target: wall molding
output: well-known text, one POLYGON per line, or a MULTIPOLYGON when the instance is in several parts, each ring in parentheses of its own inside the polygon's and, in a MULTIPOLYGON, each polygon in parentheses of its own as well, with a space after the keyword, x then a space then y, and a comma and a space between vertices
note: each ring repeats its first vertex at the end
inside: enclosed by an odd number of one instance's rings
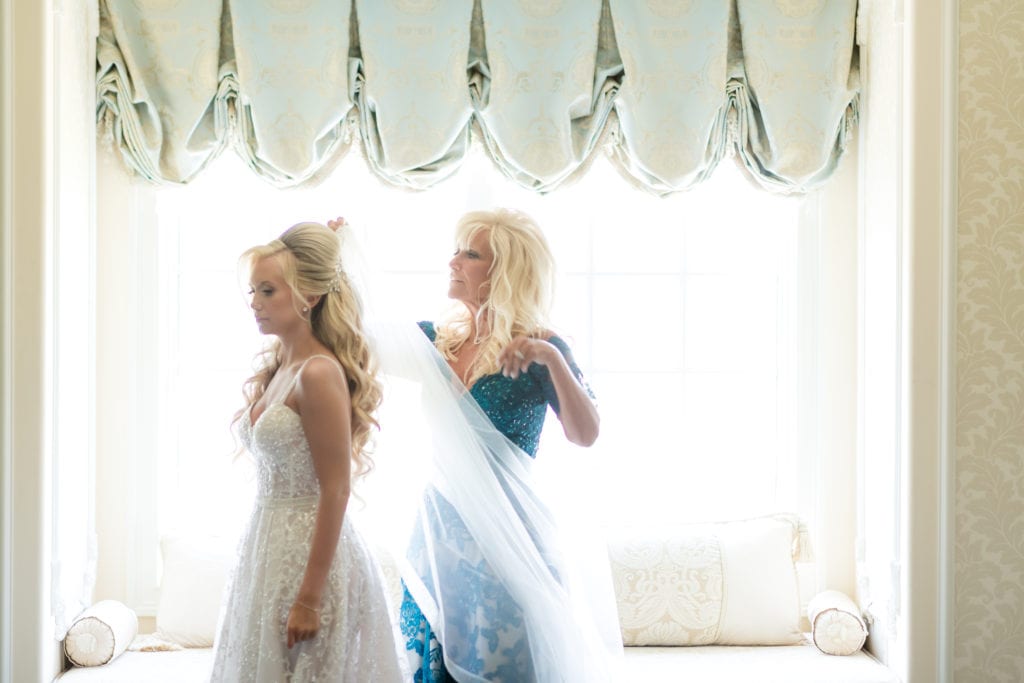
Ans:
POLYGON ((50 377, 48 330, 52 301, 47 279, 50 269, 52 222, 52 32, 53 0, 30 2, 3 0, 3 89, 2 186, 3 277, 0 281, 2 306, 3 440, 3 582, 4 600, 0 681, 51 681, 61 665, 50 617, 50 553, 51 537, 50 437, 51 411, 47 396, 50 377))
POLYGON ((11 213, 12 181, 12 130, 11 117, 13 62, 12 0, 0 0, 0 683, 12 682, 11 648, 12 628, 12 524, 11 483, 12 461, 11 426, 11 311, 12 287, 11 269, 12 217, 11 213))
POLYGON ((959 0, 943 0, 941 8, 944 31, 942 38, 944 87, 942 107, 943 147, 943 196, 942 237, 944 261, 943 297, 944 319, 942 334, 943 373, 940 391, 943 445, 940 455, 940 511, 938 657, 939 674, 938 683, 952 683, 954 670, 955 598, 956 436, 955 432, 957 379, 956 365, 957 311, 956 279, 957 275, 958 188, 959 60, 959 0))
POLYGON ((904 204, 907 273, 905 299, 905 442, 904 566, 902 626, 906 683, 948 681, 952 678, 953 566, 952 562, 955 501, 953 495, 953 413, 955 382, 955 288, 956 178, 957 0, 944 0, 938 9, 931 0, 907 0, 904 49, 906 74, 904 97, 904 204))

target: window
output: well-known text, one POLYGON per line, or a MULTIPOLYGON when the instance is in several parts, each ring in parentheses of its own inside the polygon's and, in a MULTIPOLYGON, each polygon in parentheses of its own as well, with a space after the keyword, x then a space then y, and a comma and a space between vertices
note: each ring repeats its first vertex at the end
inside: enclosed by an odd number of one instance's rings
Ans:
POLYGON ((815 255, 816 223, 807 221, 809 199, 782 198, 758 190, 727 160, 707 183, 688 193, 660 199, 633 188, 601 157, 578 183, 543 197, 522 189, 501 176, 482 152, 475 149, 458 174, 429 191, 416 193, 390 188, 372 176, 354 153, 319 188, 273 191, 232 155, 223 155, 190 186, 157 190, 156 334, 157 486, 148 514, 158 535, 176 529, 233 532, 247 515, 252 486, 247 459, 231 457, 237 446, 228 426, 241 402, 241 386, 262 343, 248 309, 236 258, 249 246, 269 240, 294 222, 344 215, 362 235, 367 257, 380 283, 372 304, 393 318, 433 319, 446 307, 447 269, 455 220, 466 210, 499 205, 519 207, 534 216, 547 234, 560 269, 553 318, 556 330, 568 339, 599 401, 603 431, 595 447, 582 450, 564 441, 557 420, 549 416, 537 463, 538 472, 593 506, 604 523, 730 519, 782 511, 812 515, 816 484, 812 460, 813 421, 805 418, 814 402, 813 294, 817 286, 815 255))

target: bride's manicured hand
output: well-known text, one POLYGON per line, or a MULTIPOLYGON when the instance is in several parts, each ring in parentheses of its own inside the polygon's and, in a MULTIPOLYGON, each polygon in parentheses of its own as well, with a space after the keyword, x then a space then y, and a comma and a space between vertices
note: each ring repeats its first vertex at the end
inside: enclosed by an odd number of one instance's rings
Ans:
POLYGON ((297 601, 291 606, 287 622, 287 643, 288 649, 302 641, 314 638, 319 630, 320 626, 320 616, 319 611, 297 601))
POLYGON ((498 362, 504 376, 514 379, 527 370, 531 363, 535 363, 546 366, 558 360, 560 353, 556 347, 544 340, 520 335, 512 340, 502 351, 498 357, 498 362))

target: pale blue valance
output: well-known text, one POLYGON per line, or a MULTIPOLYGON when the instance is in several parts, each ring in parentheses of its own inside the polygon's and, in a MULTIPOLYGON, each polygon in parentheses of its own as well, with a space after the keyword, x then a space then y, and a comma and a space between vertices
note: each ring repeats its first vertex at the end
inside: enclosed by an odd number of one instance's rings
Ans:
POLYGON ((690 187, 708 176, 719 162, 726 148, 728 107, 730 3, 719 0, 694 0, 687 2, 636 2, 632 0, 610 0, 619 52, 625 73, 616 100, 619 129, 613 149, 614 158, 623 169, 642 184, 663 192, 690 187))
POLYGON ((819 185, 834 172, 856 120, 859 88, 855 36, 856 0, 263 0, 146 0, 101 0, 101 30, 98 43, 98 116, 131 167, 152 181, 187 182, 228 145, 260 175, 280 187, 321 179, 358 139, 372 170, 394 184, 423 189, 457 171, 474 135, 480 136, 499 169, 525 187, 548 192, 585 169, 595 150, 604 150, 635 183, 660 194, 687 189, 709 176, 730 147, 754 179, 775 192, 802 192, 819 185))
POLYGON ((482 0, 483 24, 490 78, 487 97, 478 102, 476 113, 489 150, 499 167, 508 175, 527 187, 542 190, 553 188, 573 173, 593 150, 611 109, 621 64, 599 65, 598 37, 602 14, 602 0, 579 0, 572 2, 482 0))
POLYGON ((358 1, 360 56, 352 60, 353 98, 359 109, 361 130, 366 155, 373 169, 380 175, 397 184, 426 187, 454 172, 468 149, 473 108, 467 84, 467 62, 470 46, 469 28, 473 12, 473 0, 446 0, 442 2, 381 2, 377 0, 358 1))

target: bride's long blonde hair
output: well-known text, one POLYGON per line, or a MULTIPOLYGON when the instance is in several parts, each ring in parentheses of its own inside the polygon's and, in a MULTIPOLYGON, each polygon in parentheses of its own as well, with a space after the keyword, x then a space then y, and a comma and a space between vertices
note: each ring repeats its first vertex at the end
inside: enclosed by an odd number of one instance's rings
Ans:
POLYGON ((455 239, 458 249, 465 248, 478 233, 485 232, 493 257, 486 284, 490 291, 477 313, 477 323, 490 331, 483 340, 469 340, 473 330, 471 314, 465 306, 459 305, 438 325, 435 346, 449 360, 454 360, 456 351, 467 341, 481 343, 481 349, 469 370, 468 385, 485 375, 496 373, 499 369, 497 359, 502 349, 517 335, 544 337, 549 331, 548 317, 553 295, 555 270, 554 261, 550 248, 540 228, 531 217, 520 211, 504 208, 488 211, 476 211, 465 214, 457 223, 455 239))
MULTIPOLYGON (((278 238, 264 245, 251 248, 242 254, 240 262, 251 270, 258 260, 277 255, 282 267, 284 281, 298 296, 318 295, 319 300, 308 313, 314 337, 329 349, 344 369, 351 401, 351 457, 357 477, 369 472, 373 464, 368 451, 372 428, 379 427, 375 415, 382 398, 381 384, 377 378, 376 361, 371 351, 362 322, 362 304, 341 267, 339 235, 320 223, 304 222, 290 227, 278 238)), ((256 357, 256 373, 243 384, 246 406, 234 416, 235 422, 261 398, 281 364, 281 343, 276 339, 256 357)))

